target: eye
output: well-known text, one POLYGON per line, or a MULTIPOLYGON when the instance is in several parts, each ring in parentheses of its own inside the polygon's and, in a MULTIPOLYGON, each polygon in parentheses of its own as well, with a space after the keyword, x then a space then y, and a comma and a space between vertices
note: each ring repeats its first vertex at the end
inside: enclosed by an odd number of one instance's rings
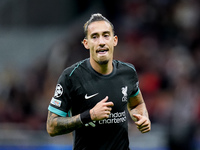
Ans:
POLYGON ((109 34, 105 34, 104 37, 109 37, 109 34))
POLYGON ((96 39, 97 37, 97 35, 92 35, 92 39, 96 39))

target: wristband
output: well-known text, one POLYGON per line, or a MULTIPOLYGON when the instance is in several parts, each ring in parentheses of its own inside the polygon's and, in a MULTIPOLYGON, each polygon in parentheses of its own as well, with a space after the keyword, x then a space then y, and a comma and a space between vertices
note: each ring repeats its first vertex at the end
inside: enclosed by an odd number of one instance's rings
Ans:
POLYGON ((86 110, 86 111, 80 114, 80 118, 83 124, 85 124, 92 121, 90 114, 90 110, 86 110))

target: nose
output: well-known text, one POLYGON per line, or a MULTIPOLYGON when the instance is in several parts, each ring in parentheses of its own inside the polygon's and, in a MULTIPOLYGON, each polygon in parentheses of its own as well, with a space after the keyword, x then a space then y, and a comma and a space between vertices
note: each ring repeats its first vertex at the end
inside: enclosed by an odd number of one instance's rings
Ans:
POLYGON ((104 46, 105 45, 105 41, 103 37, 101 35, 99 39, 99 44, 100 46, 104 46))

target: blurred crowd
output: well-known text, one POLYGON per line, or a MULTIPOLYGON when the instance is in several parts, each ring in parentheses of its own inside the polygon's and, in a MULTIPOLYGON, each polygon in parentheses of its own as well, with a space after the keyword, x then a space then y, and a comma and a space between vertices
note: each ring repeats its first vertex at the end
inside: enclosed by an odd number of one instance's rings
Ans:
MULTIPOLYGON (((114 58, 123 61, 132 63, 135 67, 138 73, 140 83, 140 87, 148 109, 150 118, 153 124, 159 124, 167 128, 169 139, 169 145, 175 149, 191 149, 191 145, 194 145, 194 141, 200 139, 200 45, 200 1, 196 0, 150 0, 126 0, 122 2, 111 3, 106 0, 102 2, 105 7, 104 15, 115 25, 115 31, 119 38, 119 43, 115 50, 115 54, 114 58)), ((70 38, 64 38, 51 46, 49 50, 49 55, 27 67, 22 73, 18 74, 7 69, 1 77, 0 82, 5 86, 0 86, 0 123, 27 123, 27 128, 34 129, 45 129, 46 118, 48 105, 53 94, 57 80, 63 69, 80 60, 89 57, 89 53, 84 48, 80 41, 84 38, 82 33, 77 33, 70 38)), ((80 5, 84 2, 78 1, 80 5)))

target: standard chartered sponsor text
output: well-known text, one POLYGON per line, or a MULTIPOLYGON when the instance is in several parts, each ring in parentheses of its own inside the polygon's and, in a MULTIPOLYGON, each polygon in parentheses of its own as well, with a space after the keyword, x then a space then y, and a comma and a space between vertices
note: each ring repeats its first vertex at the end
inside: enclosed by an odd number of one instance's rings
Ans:
POLYGON ((114 124, 119 123, 121 123, 126 121, 126 114, 124 110, 123 112, 121 112, 111 113, 108 119, 105 119, 97 122, 99 122, 99 124, 109 124, 116 123, 114 124))

